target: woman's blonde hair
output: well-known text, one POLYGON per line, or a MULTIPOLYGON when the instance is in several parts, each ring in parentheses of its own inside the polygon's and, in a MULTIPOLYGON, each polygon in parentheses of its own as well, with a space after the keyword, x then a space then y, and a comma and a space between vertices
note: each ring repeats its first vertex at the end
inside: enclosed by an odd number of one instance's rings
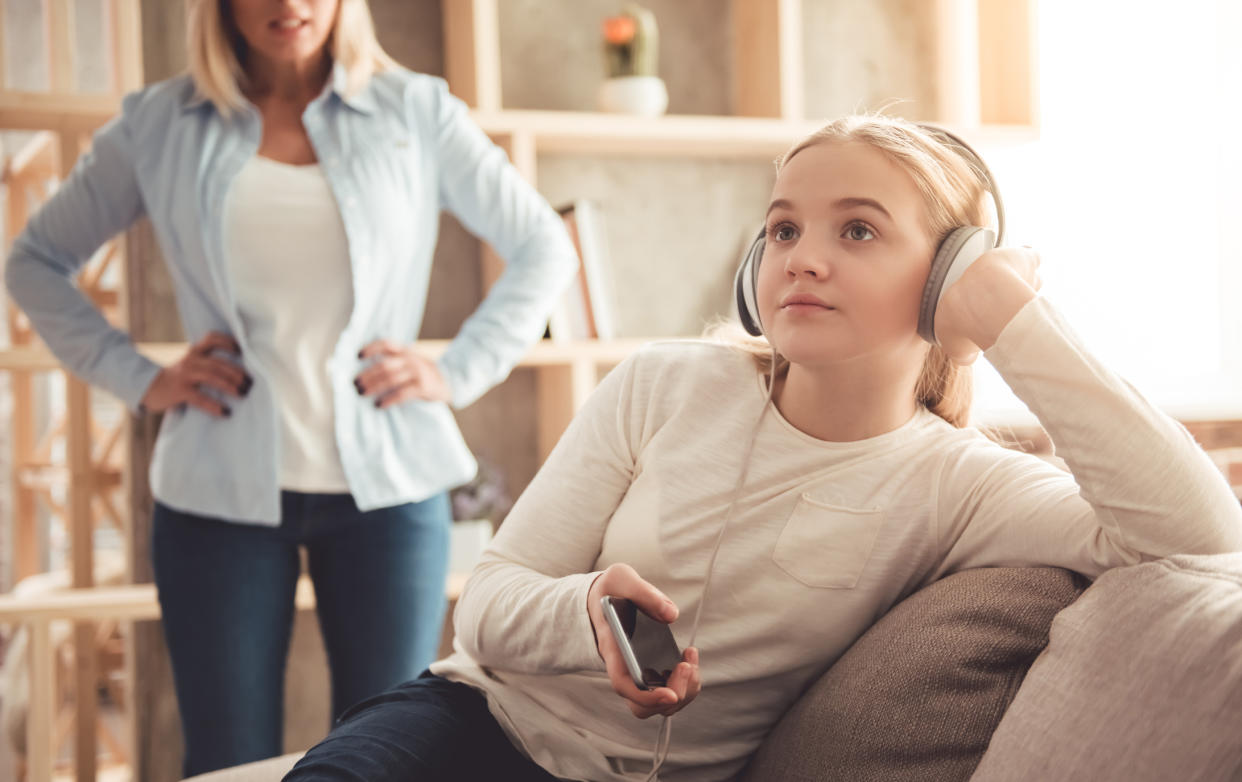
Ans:
MULTIPOLYGON (((923 199, 926 218, 925 229, 937 245, 953 228, 966 225, 987 225, 990 221, 985 205, 988 191, 985 176, 944 138, 923 127, 902 119, 879 115, 852 115, 833 121, 795 144, 775 163, 778 174, 798 152, 820 143, 853 141, 866 144, 886 155, 910 175, 923 199)), ((939 346, 932 345, 927 353, 915 389, 917 402, 956 427, 967 427, 972 401, 972 380, 970 367, 953 363, 939 346)), ((786 370, 788 362, 778 355, 774 367, 772 347, 764 339, 744 337, 723 328, 712 328, 709 335, 738 346, 755 356, 763 371, 778 376, 786 370)))
MULTIPOLYGON (((187 28, 188 68, 198 95, 210 101, 226 116, 243 108, 245 104, 243 93, 247 78, 244 67, 246 44, 233 22, 228 0, 187 0, 187 28)), ((347 94, 352 94, 363 87, 375 73, 400 66, 382 48, 377 39, 367 0, 340 0, 334 26, 326 45, 334 63, 343 66, 347 75, 347 94)))

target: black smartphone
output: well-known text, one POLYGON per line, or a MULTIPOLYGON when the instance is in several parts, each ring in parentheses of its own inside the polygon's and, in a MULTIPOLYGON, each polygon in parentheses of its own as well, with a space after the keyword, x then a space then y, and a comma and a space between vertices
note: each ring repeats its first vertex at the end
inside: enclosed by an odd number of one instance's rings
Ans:
POLYGON ((640 610, 628 599, 606 596, 601 599, 601 606, 614 638, 620 650, 631 678, 638 689, 647 690, 666 685, 671 673, 682 659, 682 653, 677 645, 669 625, 653 619, 640 610))

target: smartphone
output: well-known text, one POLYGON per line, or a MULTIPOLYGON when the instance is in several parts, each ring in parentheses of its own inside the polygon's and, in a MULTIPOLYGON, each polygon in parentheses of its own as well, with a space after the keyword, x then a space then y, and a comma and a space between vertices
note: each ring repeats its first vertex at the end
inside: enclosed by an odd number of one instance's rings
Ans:
POLYGON ((669 625, 651 618, 639 609, 628 599, 605 596, 601 600, 601 606, 613 636, 620 650, 631 678, 639 689, 648 690, 667 685, 668 679, 678 663, 682 661, 682 653, 677 645, 669 625))

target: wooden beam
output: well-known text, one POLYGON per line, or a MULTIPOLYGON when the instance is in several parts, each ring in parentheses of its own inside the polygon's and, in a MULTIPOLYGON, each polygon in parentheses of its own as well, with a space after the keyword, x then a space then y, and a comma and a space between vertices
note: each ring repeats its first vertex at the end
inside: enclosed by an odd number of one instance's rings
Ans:
POLYGON ((793 143, 821 126, 820 122, 773 117, 719 117, 696 115, 669 115, 654 117, 586 112, 527 110, 506 110, 502 112, 473 111, 475 122, 495 140, 518 131, 528 133, 534 138, 539 154, 555 154, 621 156, 671 156, 695 158, 753 158, 783 153, 793 143))
POLYGON ((502 103, 499 49, 500 45, 497 0, 442 0, 445 70, 447 81, 452 92, 469 106, 486 110, 500 110, 502 103))
POLYGON ((936 119, 939 123, 972 129, 980 124, 980 51, 979 0, 936 0, 935 16, 937 108, 936 119))
MULTIPOLYGON (((3 174, 4 179, 13 187, 27 188, 35 181, 55 176, 58 172, 56 135, 50 132, 42 131, 37 133, 8 159, 3 174)), ((9 231, 19 231, 24 226, 26 207, 23 192, 21 211, 22 217, 11 217, 9 231)), ((15 237, 17 233, 9 233, 10 240, 15 237)))
POLYGON ((538 462, 542 464, 560 439, 575 414, 598 383, 598 368, 595 362, 583 359, 565 365, 541 367, 537 372, 536 384, 538 416, 537 446, 538 462))
POLYGON ((978 0, 978 33, 980 116, 982 123, 1009 125, 1035 126, 1039 124, 1036 0, 978 0))
POLYGON ((29 702, 27 716, 27 757, 29 782, 49 782, 52 778, 52 767, 56 754, 52 736, 53 710, 55 691, 53 675, 54 661, 54 650, 51 642, 49 620, 30 622, 29 633, 28 665, 30 678, 29 702))
MULTIPOLYGON (((69 520, 73 586, 80 589, 94 586, 93 523, 91 501, 96 490, 94 468, 91 456, 91 429, 90 388, 79 379, 66 375, 67 413, 66 449, 70 474, 69 497, 69 520)), ((97 662, 94 652, 96 629, 91 622, 79 622, 74 626, 75 660, 74 668, 76 719, 75 762, 76 778, 82 782, 96 779, 97 749, 96 722, 98 717, 97 662)))
POLYGON ((65 0, 44 0, 43 6, 47 33, 45 40, 48 59, 51 88, 54 93, 76 93, 75 53, 77 48, 75 40, 75 23, 74 4, 65 0))
POLYGON ((140 88, 143 84, 142 77, 143 66, 142 57, 141 12, 135 0, 105 0, 105 11, 109 25, 113 91, 121 95, 140 88))
POLYGON ((801 0, 734 0, 732 5, 734 61, 734 113, 741 116, 778 118, 800 120, 804 113, 804 94, 802 48, 801 0))
MULTIPOLYGON (((5 49, 4 40, 4 36, 0 34, 0 91, 7 89, 6 72, 7 54, 5 49)), ((7 10, 7 0, 0 0, 0 30, 6 29, 8 25, 7 10)))
POLYGON ((15 130, 58 130, 69 127, 89 131, 99 128, 119 112, 121 100, 120 95, 94 94, 72 95, 15 91, 0 91, 0 129, 15 130))
MULTIPOLYGON (((20 466, 16 472, 18 485, 31 489, 39 489, 68 488, 72 481, 71 471, 63 465, 36 461, 28 461, 20 466)), ((103 468, 94 469, 92 482, 97 492, 114 490, 122 485, 122 476, 119 470, 103 468)))
MULTIPOLYGON (((9 376, 12 405, 11 452, 11 467, 13 510, 12 519, 14 580, 17 581, 42 571, 39 534, 37 498, 33 490, 22 485, 19 479, 19 472, 23 465, 33 457, 38 442, 34 413, 35 397, 33 372, 19 368, 9 376)), ((6 234, 10 239, 20 233, 28 218, 27 184, 25 180, 35 172, 35 162, 55 157, 54 137, 41 134, 33 139, 5 169, 5 178, 9 185, 6 216, 6 234)), ((10 337, 19 350, 31 348, 21 346, 31 335, 16 328, 16 306, 10 303, 10 337)))
POLYGON ((10 374, 10 385, 13 410, 11 435, 12 439, 12 488, 14 504, 13 521, 14 577, 15 582, 42 571, 38 523, 37 501, 34 491, 21 483, 19 473, 23 466, 32 456, 37 443, 34 415, 34 399, 33 374, 26 371, 17 371, 10 374))

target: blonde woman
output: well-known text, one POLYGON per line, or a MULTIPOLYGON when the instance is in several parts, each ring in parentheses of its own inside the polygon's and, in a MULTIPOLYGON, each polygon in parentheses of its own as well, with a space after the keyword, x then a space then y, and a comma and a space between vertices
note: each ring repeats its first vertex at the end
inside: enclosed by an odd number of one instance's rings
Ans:
POLYGON ((1096 576, 1106 569, 1175 553, 1213 553, 1242 549, 1242 509, 1211 462, 1181 427, 1096 360, 1038 291, 1036 251, 1009 247, 984 252, 944 294, 934 320, 935 347, 918 334, 922 296, 937 246, 955 227, 987 226, 985 176, 950 138, 901 120, 855 116, 832 123, 784 155, 772 194, 753 304, 743 314, 764 336, 745 345, 684 340, 647 347, 606 376, 512 511, 468 583, 457 609, 455 652, 418 679, 358 705, 290 773, 286 780, 650 780, 656 751, 659 780, 709 782, 734 778, 785 711, 871 624, 904 596, 952 571, 984 566, 1055 565, 1096 576), (982 351, 1039 417, 1073 472, 1068 474, 1031 455, 1004 449, 969 427, 969 362, 982 351), (631 682, 599 603, 603 596, 624 597, 671 629, 684 654, 665 685, 642 691, 631 682))
POLYGON ((542 330, 553 301, 574 273, 577 258, 556 214, 492 146, 442 80, 402 70, 379 48, 365 0, 189 0, 189 73, 125 97, 122 114, 98 133, 88 155, 17 240, 6 270, 7 285, 53 351, 74 373, 122 398, 131 409, 165 413, 152 465, 155 570, 186 737, 185 772, 190 775, 280 753, 283 680, 301 546, 306 548, 332 675, 333 712, 418 674, 435 656, 443 619, 450 513, 445 491, 472 478, 477 469, 449 410, 469 404, 502 379, 542 330), (165 369, 140 356, 127 335, 109 326, 73 285, 72 275, 99 245, 144 214, 150 218, 171 272, 189 351, 165 369), (439 360, 430 361, 416 350, 441 209, 450 210, 508 260, 506 271, 439 360))

